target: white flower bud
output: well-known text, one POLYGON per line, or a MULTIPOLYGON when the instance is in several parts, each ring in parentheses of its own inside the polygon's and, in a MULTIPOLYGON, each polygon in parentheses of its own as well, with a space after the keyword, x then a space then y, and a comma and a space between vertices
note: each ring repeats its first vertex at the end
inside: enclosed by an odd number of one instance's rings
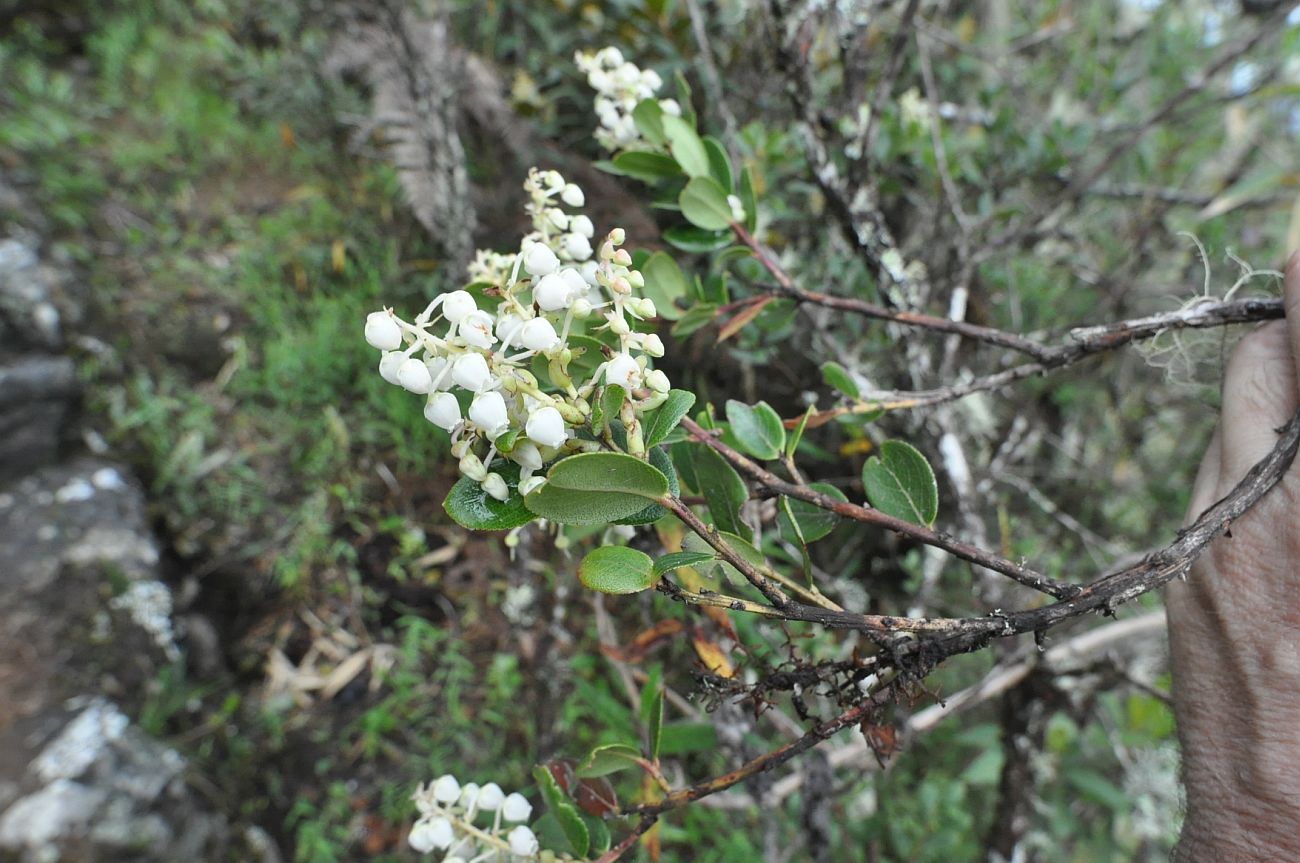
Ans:
POLYGON ((664 114, 676 117, 680 117, 682 113, 681 107, 677 101, 673 99, 661 99, 659 103, 660 107, 664 114))
POLYGON ((642 319, 654 318, 657 314, 657 308, 652 299, 645 297, 640 298, 631 298, 626 302, 626 306, 638 317, 642 319))
POLYGON ((458 323, 467 315, 477 310, 477 306, 472 295, 463 290, 456 290, 445 295, 442 304, 442 314, 450 323, 458 323))
POLYGON ((622 245, 626 239, 626 233, 624 229, 620 227, 616 227, 609 232, 608 239, 614 246, 622 245))
POLYGON ((592 247, 588 238, 580 233, 569 233, 564 235, 562 242, 564 251, 574 260, 585 260, 592 255, 592 247))
POLYGON ((569 224, 569 230, 574 233, 581 235, 589 239, 594 236, 594 226, 590 218, 585 215, 576 215, 571 218, 569 224))
MULTIPOLYGON (((518 488, 521 495, 526 496, 541 487, 547 482, 545 476, 533 476, 520 481, 518 488)), ((507 799, 507 806, 509 802, 507 799)))
POLYGON ((648 88, 651 92, 656 91, 662 86, 663 82, 658 73, 650 69, 640 72, 640 82, 643 87, 648 88))
POLYGON ((431 395, 424 409, 424 416, 431 423, 449 432, 453 430, 462 420, 461 410, 457 399, 450 392, 437 392, 431 395))
POLYGON ((387 312, 373 312, 367 316, 364 333, 366 341, 373 347, 385 351, 396 351, 402 346, 402 335, 400 327, 394 318, 387 312))
POLYGON ((642 349, 645 353, 652 357, 662 357, 666 351, 663 342, 657 334, 651 333, 646 335, 643 342, 642 349))
POLYGON ((549 224, 558 230, 563 231, 567 229, 569 225, 569 217, 561 210, 557 208, 548 208, 545 212, 546 219, 549 224))
POLYGON ((397 370, 397 380, 400 385, 411 392, 419 394, 428 393, 432 387, 432 380, 428 368, 424 362, 411 356, 403 361, 397 370))
POLYGON ((494 440, 506 431, 509 425, 509 419, 504 399, 500 393, 494 391, 482 393, 475 397, 469 410, 469 417, 482 431, 489 440, 494 440))
POLYGON ((480 788, 477 783, 470 782, 462 786, 461 792, 459 798, 459 805, 467 810, 476 806, 480 788))
POLYGON ((544 462, 536 445, 530 441, 524 441, 517 444, 509 454, 509 458, 518 464, 525 471, 530 473, 541 469, 544 462))
POLYGON ((533 297, 538 306, 545 311, 556 311, 567 308, 571 304, 573 297, 573 293, 567 281, 562 274, 552 273, 543 277, 533 287, 533 297))
POLYGON ((619 49, 613 46, 608 46, 598 51, 595 58, 597 63, 606 68, 621 67, 624 63, 624 58, 619 49))
POLYGON ((563 418, 558 410, 551 406, 545 406, 532 411, 526 423, 525 432, 527 437, 541 446, 556 447, 562 446, 567 439, 567 432, 563 418))
POLYGON ((461 458, 458 466, 461 474, 469 479, 480 482, 487 476, 487 471, 481 460, 477 456, 472 453, 467 453, 461 458))
POLYGON ((467 454, 473 442, 471 438, 465 437, 454 442, 450 448, 450 453, 454 459, 460 460, 467 454))
POLYGON ((543 173, 542 177, 549 191, 559 191, 564 187, 565 181, 563 177, 558 171, 552 170, 543 173))
POLYGON ((561 193, 561 199, 567 205, 573 207, 582 207, 585 203, 585 196, 581 188, 574 184, 570 183, 564 187, 561 193))
POLYGON ((668 393, 671 387, 669 379, 662 370, 655 369, 647 373, 645 377, 645 384, 652 390, 657 393, 668 393))
POLYGON ((467 344, 480 348, 488 348, 497 340, 493 334, 493 319, 486 311, 476 310, 462 317, 457 327, 458 334, 467 344))
POLYGON ((454 840, 455 836, 452 824, 447 818, 440 817, 425 821, 416 822, 408 837, 408 842, 413 850, 423 854, 442 849, 448 848, 454 840))
POLYGON ((552 250, 543 243, 535 242, 524 252, 523 267, 530 276, 541 277, 554 272, 559 267, 559 260, 552 250))
POLYGON ((507 837, 512 854, 523 857, 535 855, 540 849, 539 843, 532 831, 527 826, 521 825, 512 829, 507 837))
MULTIPOLYGON (((509 496, 509 489, 503 477, 496 473, 489 473, 481 483, 483 491, 499 501, 505 502, 509 496)), ((480 806, 487 809, 484 799, 487 789, 487 785, 480 791, 479 800, 480 806)))
POLYGON ((472 392, 483 392, 492 382, 492 377, 485 357, 477 353, 467 353, 462 355, 455 361, 452 372, 452 380, 458 385, 472 392))
POLYGON ((629 354, 621 353, 616 355, 605 364, 605 381, 609 384, 617 384, 627 389, 631 389, 640 383, 642 372, 641 368, 629 354))
POLYGON ((603 70, 597 69, 593 69, 588 76, 588 82, 591 87, 596 90, 601 91, 608 89, 611 83, 608 73, 603 70))
POLYGON ((518 331, 522 326, 524 322, 517 314, 506 312, 498 315, 495 332, 498 338, 502 341, 513 341, 518 331))
POLYGON ((625 277, 620 275, 611 280, 609 285, 611 292, 625 296, 631 294, 631 285, 625 277))
POLYGON ((547 319, 539 317, 530 320, 524 324, 521 334, 521 342, 528 350, 543 351, 550 350, 559 344, 559 338, 552 324, 547 319))
POLYGON ((592 304, 584 297, 580 297, 573 302, 571 310, 575 318, 580 319, 585 319, 590 315, 593 309, 592 304))
POLYGON ((488 783, 482 787, 479 798, 479 806, 483 811, 494 812, 501 806, 506 796, 500 786, 495 783, 488 783))
POLYGON ((630 327, 626 320, 616 312, 610 311, 606 315, 609 328, 612 333, 622 336, 630 334, 630 327))
POLYGON ((432 786, 433 797, 440 803, 449 804, 456 802, 460 794, 460 785, 457 779, 451 774, 444 774, 436 779, 432 786))
MULTIPOLYGON (((618 265, 626 267, 630 267, 632 263, 632 258, 630 253, 625 249, 619 249, 613 253, 613 262, 618 265)), ((616 246, 622 241, 615 241, 616 246)), ((621 232, 623 229, 615 229, 621 232)))
POLYGON ((506 797, 501 808, 503 819, 510 822, 518 822, 527 821, 531 815, 532 807, 528 800, 522 795, 516 792, 506 797))
POLYGON ((735 195, 727 195, 727 202, 731 210, 732 220, 738 223, 743 223, 746 218, 746 211, 743 203, 739 197, 735 195))
POLYGON ((379 365, 379 372, 382 378, 390 384, 399 385, 398 370, 407 358, 403 353, 396 351, 392 351, 382 354, 379 365))

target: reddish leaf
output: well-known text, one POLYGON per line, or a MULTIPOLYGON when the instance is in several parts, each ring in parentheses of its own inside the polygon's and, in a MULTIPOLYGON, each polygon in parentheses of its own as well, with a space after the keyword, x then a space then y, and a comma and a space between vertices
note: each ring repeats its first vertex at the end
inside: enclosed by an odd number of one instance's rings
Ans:
POLYGON ((594 817, 601 818, 617 813, 619 809, 618 799, 613 785, 604 777, 579 779, 574 797, 576 803, 582 811, 594 817))
POLYGON ((625 647, 621 648, 602 644, 601 650, 604 654, 617 661, 634 664, 642 662, 650 651, 659 644, 681 633, 685 625, 677 619, 664 619, 639 634, 625 647))
POLYGON ((720 328, 717 341, 722 342, 734 335, 755 319, 776 297, 772 295, 767 295, 749 305, 734 316, 720 328))
POLYGON ((880 766, 884 768, 887 764, 900 749, 897 727, 887 723, 875 724, 868 720, 864 720, 861 725, 861 730, 869 746, 873 752, 880 766))

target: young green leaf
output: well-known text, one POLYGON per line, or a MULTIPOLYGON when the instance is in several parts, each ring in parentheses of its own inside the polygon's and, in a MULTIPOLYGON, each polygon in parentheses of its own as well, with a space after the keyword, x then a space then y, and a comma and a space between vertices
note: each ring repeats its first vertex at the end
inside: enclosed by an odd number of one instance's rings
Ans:
POLYGON ((732 218, 731 208, 726 199, 726 194, 720 185, 713 178, 706 176, 694 176, 685 186, 679 196, 678 200, 683 216, 695 226, 708 230, 723 230, 730 226, 732 218))
POLYGON ((577 769, 575 774, 580 778, 591 778, 603 776, 624 770, 638 767, 642 757, 640 750, 628 744, 615 743, 597 746, 577 769))
POLYGON ((718 306, 712 303, 700 302, 691 306, 673 326, 671 332, 676 338, 684 338, 704 327, 714 322, 717 315, 718 306))
POLYGON ((532 521, 537 516, 527 508, 523 497, 518 494, 518 466, 511 464, 503 464, 499 461, 495 467, 506 481, 510 494, 506 501, 499 501, 487 494, 479 483, 467 477, 461 477, 453 486, 443 503, 444 510, 461 526, 471 530, 509 530, 532 521))
POLYGON ((663 404, 644 421, 643 434, 645 445, 650 448, 661 442, 680 422, 694 404, 695 396, 691 392, 672 388, 663 404))
POLYGON ((669 151, 685 173, 691 177, 708 176, 710 169, 709 157, 703 142, 692 126, 681 118, 663 114, 662 119, 663 130, 668 142, 669 151))
MULTIPOLYGON (((620 411, 627 397, 626 389, 618 384, 607 384, 603 389, 599 402, 602 426, 607 425, 620 418, 620 411)), ((593 415, 593 426, 596 421, 593 415)))
POLYGON ((793 458, 797 450, 810 418, 816 411, 815 405, 809 405, 807 409, 797 425, 793 429, 788 437, 785 449, 785 453, 787 457, 793 458))
POLYGON ((732 190, 734 182, 729 158, 721 142, 711 136, 706 136, 703 140, 709 163, 709 173, 728 194, 732 190))
POLYGON ((663 121, 664 113, 657 99, 649 98, 640 101, 633 110, 632 117, 637 129, 647 141, 657 147, 662 147, 668 142, 664 132, 663 121))
POLYGON ((575 804, 564 794, 551 771, 546 766, 540 765, 533 768, 533 776, 550 813, 554 815, 574 852, 579 857, 585 857, 590 846, 590 834, 575 804))
MULTIPOLYGON (((783 533, 790 541, 806 545, 826 537, 834 528, 841 518, 834 513, 801 500, 790 498, 782 498, 782 505, 778 512, 778 521, 783 533)), ((817 482, 810 485, 811 488, 841 502, 847 502, 847 498, 838 488, 826 483, 817 482)))
POLYGON ((859 389, 857 385, 844 367, 833 361, 828 361, 822 364, 821 369, 824 381, 830 386, 849 398, 855 400, 859 398, 859 389))
POLYGON ((689 567, 715 559, 717 555, 710 553, 703 552, 681 551, 667 554, 655 561, 653 565, 654 572, 659 575, 684 567, 689 567))
POLYGON ((689 460, 695 481, 695 490, 704 495, 712 520, 719 530, 737 534, 748 540, 752 535, 752 530, 739 516, 740 509, 748 498, 748 490, 744 482, 734 469, 712 448, 702 444, 685 442, 672 445, 673 462, 680 466, 683 460, 689 460))
POLYGON ((620 595, 636 593, 653 587, 658 577, 653 568, 653 560, 643 552, 622 546, 605 546, 589 552, 580 563, 578 571, 580 582, 587 588, 607 594, 620 595))
POLYGON ((559 523, 592 524, 609 522, 632 515, 646 507, 646 501, 659 501, 669 492, 668 480, 660 470, 632 456, 618 453, 596 452, 574 455, 558 462, 548 471, 546 484, 526 497, 525 504, 536 515, 559 523))
POLYGON ((662 179, 679 175, 681 171, 675 160, 663 154, 643 151, 626 151, 613 157, 612 164, 616 172, 652 184, 662 179))
POLYGON ((689 283, 676 261, 665 252, 660 251, 653 254, 640 269, 645 279, 643 294, 654 302, 659 317, 669 320, 676 320, 684 314, 684 310, 676 302, 689 296, 690 290, 689 283))
POLYGON ((746 212, 745 228, 752 234, 756 230, 757 220, 757 210, 756 197, 751 169, 747 164, 741 174, 739 194, 746 212))
POLYGON ((743 451, 763 461, 780 457, 786 439, 785 432, 780 416, 764 401, 752 407, 736 400, 727 400, 726 413, 732 434, 743 451))
POLYGON ((880 445, 880 455, 869 458, 863 469, 863 481, 868 500, 872 506, 889 515, 918 524, 930 526, 937 516, 938 492, 934 472, 925 457, 911 445, 904 442, 891 440, 880 445))
POLYGON ((664 239, 671 245, 683 251, 690 253, 707 253, 724 247, 732 241, 732 233, 726 230, 716 231, 706 230, 690 225, 676 225, 665 230, 663 234, 664 239))

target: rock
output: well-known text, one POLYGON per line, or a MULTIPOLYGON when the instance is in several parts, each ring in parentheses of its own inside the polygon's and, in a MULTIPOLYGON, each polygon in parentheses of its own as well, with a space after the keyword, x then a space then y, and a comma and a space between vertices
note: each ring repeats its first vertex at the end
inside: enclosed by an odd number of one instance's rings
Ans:
POLYGON ((66 425, 79 391, 73 362, 69 357, 28 355, 0 368, 0 484, 53 461, 57 457, 66 425))
POLYGON ((0 861, 161 861, 222 859, 229 840, 227 823, 185 785, 181 755, 140 732, 126 717, 164 667, 180 658, 173 625, 171 592, 160 578, 160 553, 149 528, 143 492, 123 467, 101 459, 84 458, 38 471, 0 488, 0 629, 10 647, 0 653, 0 829, 0 861))
POLYGON ((63 347, 62 316, 56 303, 60 293, 59 286, 61 279, 58 271, 42 265, 34 244, 19 238, 0 239, 0 349, 8 353, 16 353, 27 350, 58 351, 63 347))

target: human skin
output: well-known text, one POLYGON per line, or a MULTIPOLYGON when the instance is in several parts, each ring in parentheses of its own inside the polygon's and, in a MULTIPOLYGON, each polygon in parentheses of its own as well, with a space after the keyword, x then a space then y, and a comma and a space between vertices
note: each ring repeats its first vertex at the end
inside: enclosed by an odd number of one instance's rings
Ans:
MULTIPOLYGON (((1275 488, 1207 548, 1182 581, 1175 581, 1166 592, 1175 710, 1182 747, 1187 804, 1185 823, 1174 861, 1300 861, 1300 462, 1297 458, 1275 488)), ((1278 430, 1295 412, 1300 402, 1300 254, 1289 260, 1284 281, 1286 320, 1267 323, 1241 340, 1225 369, 1221 420, 1200 466, 1189 505, 1188 522, 1230 491, 1275 444, 1278 430)))

